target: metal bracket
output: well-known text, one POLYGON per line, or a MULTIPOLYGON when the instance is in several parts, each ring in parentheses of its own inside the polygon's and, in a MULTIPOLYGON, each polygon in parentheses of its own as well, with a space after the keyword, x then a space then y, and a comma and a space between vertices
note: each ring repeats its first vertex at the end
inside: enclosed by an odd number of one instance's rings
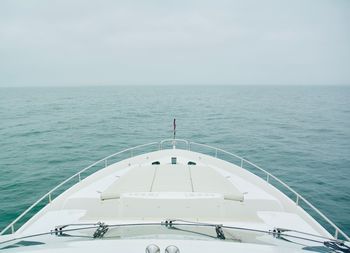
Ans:
POLYGON ((163 225, 167 228, 172 228, 173 226, 173 222, 174 220, 169 219, 164 222, 162 222, 162 226, 163 225))
POLYGON ((279 238, 283 235, 282 233, 286 232, 291 231, 290 229, 278 228, 275 227, 273 230, 269 230, 270 233, 272 233, 273 237, 278 238, 279 238))
POLYGON ((53 234, 53 233, 58 236, 62 236, 64 235, 62 230, 70 225, 62 225, 60 226, 56 226, 54 230, 51 230, 51 234, 53 234))
POLYGON ((346 253, 350 252, 350 247, 346 245, 343 242, 339 241, 325 241, 324 244, 326 247, 332 250, 334 250, 334 252, 342 252, 346 253))
POLYGON ((99 227, 96 230, 93 235, 93 238, 102 238, 108 230, 108 228, 109 230, 108 225, 104 224, 106 223, 100 222, 98 223, 99 227))
POLYGON ((226 239, 224 233, 222 229, 222 225, 217 225, 216 224, 215 229, 217 236, 218 239, 224 240, 226 239))

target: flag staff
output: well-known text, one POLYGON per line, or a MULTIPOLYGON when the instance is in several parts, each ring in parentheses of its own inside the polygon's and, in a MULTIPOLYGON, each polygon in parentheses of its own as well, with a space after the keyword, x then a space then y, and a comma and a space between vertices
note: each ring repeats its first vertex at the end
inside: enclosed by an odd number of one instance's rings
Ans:
POLYGON ((176 120, 174 117, 173 124, 173 146, 174 150, 176 147, 175 143, 176 133, 176 120))

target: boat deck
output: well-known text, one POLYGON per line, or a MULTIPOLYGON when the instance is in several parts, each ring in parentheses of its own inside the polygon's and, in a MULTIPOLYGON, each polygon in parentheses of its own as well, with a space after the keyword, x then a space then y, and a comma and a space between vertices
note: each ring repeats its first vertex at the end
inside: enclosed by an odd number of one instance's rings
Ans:
POLYGON ((218 222, 237 226, 268 230, 278 227, 298 230, 314 234, 330 237, 331 235, 300 207, 271 185, 248 171, 228 162, 196 152, 178 149, 166 149, 137 156, 112 164, 88 177, 75 185, 59 196, 38 213, 16 232, 26 234, 50 231, 58 225, 97 222, 104 222, 108 224, 125 223, 132 221, 162 221, 168 219, 183 219, 195 221, 218 222))

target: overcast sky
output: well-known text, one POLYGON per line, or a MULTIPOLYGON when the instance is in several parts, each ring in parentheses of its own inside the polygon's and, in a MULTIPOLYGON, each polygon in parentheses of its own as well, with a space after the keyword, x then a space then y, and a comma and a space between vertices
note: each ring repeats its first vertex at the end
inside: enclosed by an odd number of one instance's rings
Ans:
POLYGON ((350 0, 344 0, 247 0, 207 1, 203 0, 149 1, 25 0, 0 0, 0 86, 114 85, 149 84, 163 85, 170 84, 304 84, 338 84, 346 85, 350 84, 350 0))

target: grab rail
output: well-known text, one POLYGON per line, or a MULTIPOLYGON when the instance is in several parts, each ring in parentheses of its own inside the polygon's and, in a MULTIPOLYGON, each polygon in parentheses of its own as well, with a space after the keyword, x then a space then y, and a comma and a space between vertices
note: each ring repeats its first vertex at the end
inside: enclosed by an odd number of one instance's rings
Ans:
POLYGON ((337 240, 340 233, 347 241, 350 241, 350 238, 338 227, 327 217, 319 210, 307 200, 284 182, 272 174, 253 163, 247 160, 242 157, 230 152, 209 145, 192 142, 182 139, 166 139, 159 142, 153 142, 137 146, 123 150, 108 156, 92 164, 76 173, 72 176, 68 178, 53 188, 34 203, 6 227, 0 232, 0 236, 6 233, 10 228, 12 233, 16 232, 15 231, 14 225, 26 215, 30 211, 46 198, 48 198, 50 204, 52 200, 52 193, 73 179, 77 177, 80 183, 81 179, 81 174, 86 171, 100 163, 103 162, 106 168, 108 164, 108 159, 116 156, 130 151, 130 156, 133 157, 133 151, 138 148, 151 146, 153 145, 157 145, 159 150, 163 150, 163 144, 166 142, 171 142, 175 148, 177 142, 181 142, 185 143, 187 150, 192 150, 191 148, 194 146, 198 146, 207 148, 215 151, 215 157, 218 157, 218 151, 236 158, 240 160, 240 167, 243 168, 244 163, 248 164, 261 171, 265 174, 267 183, 271 184, 270 183, 270 179, 271 177, 295 195, 296 198, 295 203, 299 206, 300 199, 321 217, 335 230, 334 237, 337 240))
POLYGON ((185 143, 186 147, 187 145, 187 150, 189 146, 189 141, 188 141, 184 139, 165 139, 161 141, 160 142, 160 149, 163 149, 163 144, 166 142, 171 142, 174 148, 175 146, 176 148, 176 144, 177 142, 181 142, 185 143))

